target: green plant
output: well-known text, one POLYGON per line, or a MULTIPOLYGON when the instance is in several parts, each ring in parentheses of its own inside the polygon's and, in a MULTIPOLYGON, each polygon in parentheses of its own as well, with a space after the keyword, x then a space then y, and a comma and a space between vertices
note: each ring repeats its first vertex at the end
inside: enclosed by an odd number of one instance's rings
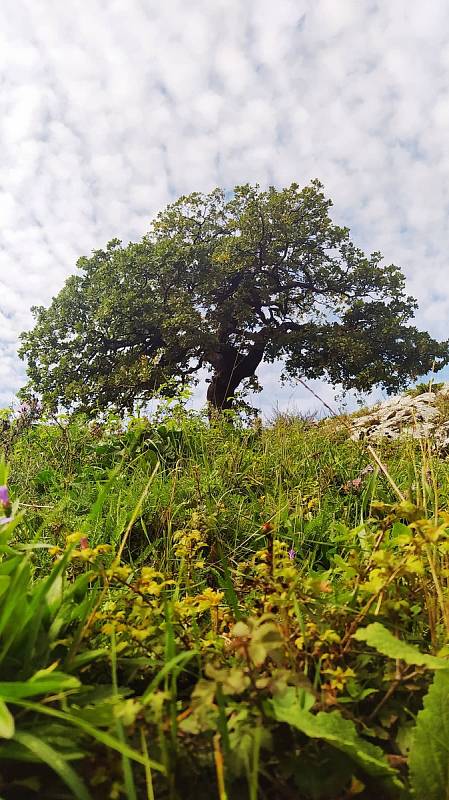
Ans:
MULTIPOLYGON (((70 582, 67 577, 68 567, 76 555, 96 561, 105 548, 77 551, 72 544, 58 557, 48 575, 37 580, 33 578, 32 562, 37 543, 24 547, 10 545, 9 541, 20 518, 14 517, 0 526, 0 787, 6 791, 30 786, 41 792, 45 786, 46 797, 60 797, 61 784, 49 778, 48 772, 55 774, 77 800, 88 800, 92 795, 74 765, 92 752, 92 745, 104 746, 122 754, 123 758, 161 770, 160 766, 128 745, 122 736, 114 736, 115 715, 125 701, 122 693, 106 684, 94 693, 78 676, 95 663, 104 662, 108 655, 107 649, 86 647, 86 638, 89 621, 98 602, 99 580, 96 568, 87 570, 70 582)), ((81 534, 72 539, 82 540, 81 534)))
POLYGON ((429 392, 433 392, 437 393, 444 387, 444 383, 436 383, 432 381, 427 382, 429 383, 420 383, 406 390, 405 394, 412 397, 417 397, 425 393, 429 392))
POLYGON ((114 416, 90 423, 82 416, 44 420, 23 430, 11 448, 9 469, 0 464, 0 665, 0 795, 7 800, 37 800, 44 788, 48 798, 184 800, 264 800, 268 798, 312 800, 437 797, 447 792, 446 758, 448 746, 444 710, 448 666, 449 472, 428 441, 380 444, 371 468, 363 445, 349 441, 337 423, 310 426, 292 418, 254 429, 222 419, 209 426, 201 415, 177 407, 161 409, 155 418, 121 421, 114 416))

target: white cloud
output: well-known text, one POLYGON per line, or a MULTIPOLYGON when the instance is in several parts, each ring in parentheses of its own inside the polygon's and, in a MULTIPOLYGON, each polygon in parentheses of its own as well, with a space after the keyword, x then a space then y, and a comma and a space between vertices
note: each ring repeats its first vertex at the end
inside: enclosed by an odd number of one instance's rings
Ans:
MULTIPOLYGON (((444 339, 449 311, 448 251, 449 173, 449 6, 442 0, 424 4, 419 0, 344 0, 246 0, 193 0, 188 5, 178 0, 92 0, 88 8, 77 0, 34 2, 30 0, 3 0, 0 11, 0 115, 0 351, 2 375, 0 403, 11 397, 22 381, 22 368, 15 355, 17 334, 30 324, 29 306, 49 301, 75 267, 76 258, 112 238, 137 239, 147 230, 151 216, 180 193, 246 182, 285 184, 320 177, 334 201, 334 219, 352 227, 354 238, 368 250, 383 250, 387 262, 400 263, 408 277, 408 288, 420 301, 418 323, 444 339)), ((276 397, 288 404, 292 389, 280 392, 276 372, 264 369, 265 395, 258 396, 266 408, 276 397)), ((291 400, 310 407, 310 399, 298 388, 291 400)))

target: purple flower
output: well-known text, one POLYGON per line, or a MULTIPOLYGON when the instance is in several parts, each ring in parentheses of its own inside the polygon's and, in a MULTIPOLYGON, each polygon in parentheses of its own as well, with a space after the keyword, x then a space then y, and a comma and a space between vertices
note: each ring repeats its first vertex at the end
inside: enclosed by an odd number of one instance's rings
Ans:
POLYGON ((0 503, 5 507, 9 506, 10 504, 8 489, 6 485, 2 485, 1 487, 0 485, 0 503))
POLYGON ((3 525, 8 523, 11 522, 12 518, 13 517, 9 517, 3 516, 4 517, 0 517, 0 525, 3 525))
POLYGON ((296 556, 296 552, 294 548, 292 546, 291 548, 288 552, 288 557, 289 555, 290 560, 294 560, 296 556))

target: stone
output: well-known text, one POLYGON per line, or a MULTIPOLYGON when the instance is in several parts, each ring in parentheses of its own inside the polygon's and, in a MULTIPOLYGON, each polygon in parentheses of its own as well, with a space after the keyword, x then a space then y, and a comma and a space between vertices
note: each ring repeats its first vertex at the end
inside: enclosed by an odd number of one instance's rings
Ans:
POLYGON ((436 391, 428 391, 414 397, 406 394, 394 397, 373 407, 370 411, 349 421, 352 430, 350 439, 356 440, 377 441, 383 438, 394 440, 402 436, 417 438, 431 438, 439 450, 449 451, 449 421, 441 420, 441 413, 437 405, 438 397, 449 395, 449 382, 436 391))

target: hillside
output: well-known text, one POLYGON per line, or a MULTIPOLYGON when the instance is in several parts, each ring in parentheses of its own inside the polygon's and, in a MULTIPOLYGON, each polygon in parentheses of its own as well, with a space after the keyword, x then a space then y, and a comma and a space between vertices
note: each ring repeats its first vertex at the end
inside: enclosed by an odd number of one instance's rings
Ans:
POLYGON ((25 408, 17 420, 4 415, 2 442, 6 460, 0 474, 0 498, 4 515, 0 523, 0 794, 5 800, 45 798, 250 799, 343 800, 347 798, 442 798, 448 790, 449 737, 444 704, 449 688, 448 634, 449 472, 439 431, 446 430, 446 387, 431 392, 398 398, 368 413, 318 422, 287 417, 249 428, 223 421, 210 426, 200 415, 172 405, 152 419, 136 418, 125 425, 117 417, 95 424, 81 417, 44 420, 25 408))

